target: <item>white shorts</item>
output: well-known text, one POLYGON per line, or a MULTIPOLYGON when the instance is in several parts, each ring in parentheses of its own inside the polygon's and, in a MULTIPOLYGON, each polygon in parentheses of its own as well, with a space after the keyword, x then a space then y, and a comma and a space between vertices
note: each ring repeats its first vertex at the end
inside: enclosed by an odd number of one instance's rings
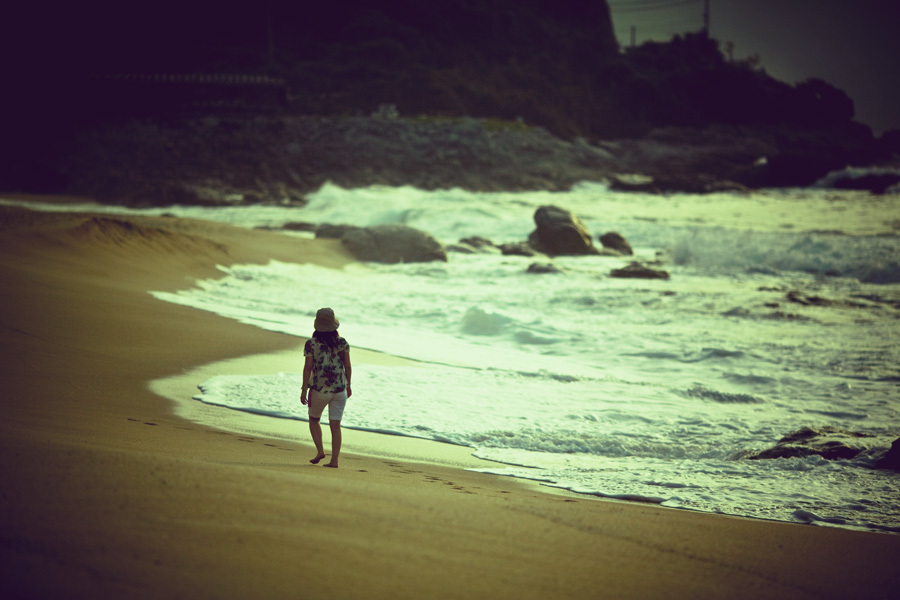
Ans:
POLYGON ((308 407, 309 409, 308 413, 310 418, 320 419, 326 406, 328 406, 329 418, 330 421, 340 421, 348 398, 346 390, 340 392, 330 393, 323 393, 309 388, 308 399, 309 403, 308 407))

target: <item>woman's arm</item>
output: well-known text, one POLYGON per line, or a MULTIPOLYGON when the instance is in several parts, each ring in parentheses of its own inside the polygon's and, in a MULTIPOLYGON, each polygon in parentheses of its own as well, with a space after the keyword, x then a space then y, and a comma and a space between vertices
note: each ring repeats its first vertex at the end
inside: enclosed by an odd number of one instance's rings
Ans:
POLYGON ((352 371, 349 350, 345 350, 341 356, 344 367, 347 385, 347 395, 349 399, 351 392, 351 377, 352 371))
POLYGON ((305 362, 303 370, 303 374, 301 396, 301 403, 306 406, 308 402, 307 397, 307 389, 309 385, 312 372, 313 358, 310 354, 305 357, 305 362))

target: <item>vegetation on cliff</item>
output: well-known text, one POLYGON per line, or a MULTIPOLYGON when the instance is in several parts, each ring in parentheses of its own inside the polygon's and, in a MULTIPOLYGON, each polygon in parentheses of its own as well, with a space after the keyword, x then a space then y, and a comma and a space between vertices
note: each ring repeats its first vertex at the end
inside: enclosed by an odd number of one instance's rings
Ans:
MULTIPOLYGON (((846 123, 854 118, 853 102, 845 93, 818 79, 794 87, 769 77, 756 61, 734 61, 726 58, 718 41, 701 32, 677 36, 667 43, 650 43, 620 51, 606 0, 460 0, 427 4, 413 0, 380 0, 376 2, 348 2, 320 7, 311 13, 275 14, 266 43, 248 44, 242 53, 245 68, 256 68, 285 79, 291 92, 290 111, 305 114, 370 114, 379 104, 394 104, 402 115, 437 114, 522 120, 565 138, 604 139, 641 136, 655 128, 669 126, 704 126, 710 123, 789 125, 808 129, 846 123)), ((236 68, 223 52, 208 65, 220 69, 236 68)))
POLYGON ((0 167, 0 186, 9 189, 79 193, 140 201, 204 201, 225 196, 291 200, 329 179, 350 186, 377 183, 482 189, 559 189, 581 179, 600 178, 619 172, 639 172, 670 180, 669 189, 721 189, 720 179, 751 186, 807 185, 834 168, 875 162, 890 154, 887 134, 879 147, 869 128, 854 121, 853 101, 844 93, 821 79, 792 86, 768 76, 758 62, 727 59, 718 41, 698 32, 622 50, 618 46, 606 0, 449 0, 435 4, 412 0, 346 0, 339 3, 274 1, 251 11, 223 5, 215 13, 133 14, 73 15, 73 26, 56 32, 59 44, 50 58, 58 70, 32 73, 21 90, 10 139, 17 152, 0 167), (217 103, 215 94, 235 94, 235 86, 208 84, 230 80, 235 73, 269 96, 264 104, 217 103), (367 117, 382 106, 393 105, 404 119, 387 122, 367 117), (765 156, 767 167, 750 167, 765 156), (284 93, 272 95, 274 81, 284 93))
MULTIPOLYGON (((60 49, 60 58, 84 76, 100 73, 236 73, 264 75, 285 81, 289 100, 285 108, 292 114, 327 116, 369 114, 381 104, 394 104, 402 115, 443 115, 522 120, 564 138, 604 139, 640 136, 655 128, 669 126, 703 126, 710 123, 743 124, 786 124, 799 127, 819 127, 849 122, 854 116, 853 102, 845 93, 818 79, 794 87, 769 77, 756 61, 736 61, 726 58, 717 41, 700 32, 677 36, 667 43, 650 43, 621 51, 615 36, 608 3, 604 0, 447 0, 439 3, 416 0, 346 0, 338 3, 274 0, 252 10, 224 4, 213 13, 185 10, 177 14, 107 15, 78 28, 78 39, 60 49)), ((81 93, 67 96, 67 104, 86 100, 81 111, 128 114, 129 106, 112 106, 107 87, 92 85, 87 76, 76 83, 81 93)))

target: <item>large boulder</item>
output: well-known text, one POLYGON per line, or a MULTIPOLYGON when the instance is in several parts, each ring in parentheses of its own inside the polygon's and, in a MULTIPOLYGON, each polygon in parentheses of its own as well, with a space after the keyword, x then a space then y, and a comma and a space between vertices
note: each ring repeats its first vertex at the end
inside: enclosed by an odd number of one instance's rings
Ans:
POLYGON ((429 234, 404 225, 378 225, 370 227, 349 230, 341 238, 341 242, 357 259, 364 261, 388 263, 442 261, 447 261, 446 248, 429 234))
POLYGON ((599 251, 594 247, 590 234, 582 221, 570 211, 554 206, 541 206, 536 211, 534 217, 537 229, 530 234, 528 241, 530 246, 536 250, 550 256, 567 255, 596 255, 599 251))

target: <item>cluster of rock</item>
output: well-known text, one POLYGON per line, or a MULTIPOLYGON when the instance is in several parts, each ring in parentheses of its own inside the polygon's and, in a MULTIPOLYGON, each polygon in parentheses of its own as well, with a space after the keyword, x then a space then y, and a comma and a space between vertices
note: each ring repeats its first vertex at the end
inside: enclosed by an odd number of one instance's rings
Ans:
POLYGON ((623 168, 610 178, 613 189, 651 193, 685 192, 692 193, 708 193, 766 188, 819 186, 840 189, 867 190, 877 194, 891 192, 900 181, 900 132, 889 132, 874 141, 870 129, 857 123, 847 122, 817 129, 792 128, 787 126, 765 125, 751 126, 711 124, 703 128, 675 127, 659 128, 640 138, 597 143, 617 158, 623 168), (851 165, 858 167, 881 166, 874 169, 853 169, 851 165))
POLYGON ((229 115, 167 121, 133 120, 89 131, 67 145, 68 153, 58 159, 52 179, 64 182, 61 191, 94 197, 101 201, 133 205, 303 203, 305 195, 330 182, 348 189, 373 185, 414 186, 423 189, 460 188, 481 191, 567 190, 578 181, 603 180, 621 168, 613 153, 582 140, 565 141, 538 127, 473 118, 398 118, 255 115, 229 115))
MULTIPOLYGON (((783 437, 772 448, 747 456, 752 460, 784 458, 801 458, 818 455, 827 460, 848 460, 857 458, 869 452, 869 447, 864 440, 871 440, 874 436, 863 433, 849 431, 831 426, 825 426, 817 429, 804 427, 783 437)), ((900 438, 893 442, 891 449, 874 464, 878 468, 900 470, 900 438)))
POLYGON ((750 456, 750 460, 805 457, 817 455, 830 460, 852 459, 865 450, 863 445, 854 443, 862 439, 872 437, 866 434, 855 432, 851 432, 831 426, 826 426, 818 429, 804 427, 781 438, 775 446, 750 456))
MULTIPOLYGON (((594 246, 592 236, 581 219, 570 211, 554 206, 539 206, 534 215, 536 228, 529 236, 527 241, 498 245, 487 239, 479 237, 462 238, 457 244, 446 247, 429 234, 404 225, 381 225, 366 227, 326 224, 315 227, 316 238, 338 239, 358 260, 385 263, 447 261, 447 250, 463 253, 492 253, 530 257, 581 256, 609 256, 620 257, 633 255, 633 249, 625 238, 615 231, 600 235, 601 248, 594 246)), ((623 268, 611 270, 612 277, 668 279, 669 273, 636 261, 623 268)), ((529 273, 539 274, 558 273, 563 271, 551 263, 533 263, 528 269, 529 273)), ((286 225, 290 229, 305 229, 303 224, 286 225)))
MULTIPOLYGON (((770 129, 711 126, 705 129, 671 128, 654 131, 643 138, 587 141, 583 139, 564 140, 539 127, 486 119, 421 117, 413 118, 335 117, 259 114, 148 120, 135 119, 87 130, 57 149, 63 154, 16 171, 21 181, 5 182, 5 188, 24 190, 54 182, 58 191, 125 205, 304 203, 304 197, 329 181, 346 188, 374 185, 409 185, 425 189, 459 188, 481 191, 566 190, 579 181, 609 181, 615 189, 648 192, 683 191, 701 193, 762 187, 811 185, 831 171, 845 167, 855 156, 873 160, 872 152, 863 152, 852 131, 811 138, 770 129)), ((894 181, 888 174, 870 182, 874 191, 884 190, 894 181)), ((854 185, 867 185, 867 180, 857 180, 854 185)))

